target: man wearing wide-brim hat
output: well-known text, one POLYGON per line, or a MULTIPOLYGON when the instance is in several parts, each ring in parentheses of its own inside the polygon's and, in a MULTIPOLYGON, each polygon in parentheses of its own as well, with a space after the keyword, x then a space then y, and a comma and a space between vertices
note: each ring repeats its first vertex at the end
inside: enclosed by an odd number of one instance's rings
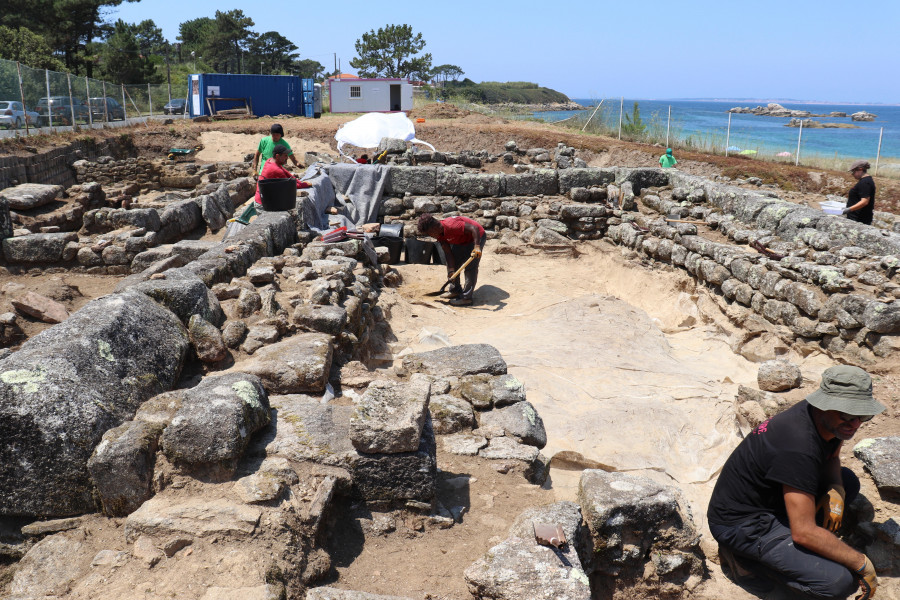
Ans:
POLYGON ((851 439, 862 424, 886 409, 873 397, 871 377, 859 367, 841 365, 829 368, 823 373, 820 388, 789 409, 760 424, 738 445, 724 465, 710 500, 708 518, 711 533, 718 542, 722 566, 740 585, 759 593, 780 583, 804 595, 821 600, 847 598, 859 587, 875 592, 878 582, 870 559, 843 542, 835 534, 840 529, 845 503, 849 504, 859 492, 859 479, 848 469, 840 466, 840 451, 842 443, 851 439))

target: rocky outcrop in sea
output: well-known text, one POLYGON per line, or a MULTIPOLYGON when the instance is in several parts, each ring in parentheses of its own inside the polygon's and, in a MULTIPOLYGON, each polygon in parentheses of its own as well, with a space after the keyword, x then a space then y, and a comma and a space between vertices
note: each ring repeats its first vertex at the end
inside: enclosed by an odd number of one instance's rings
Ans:
POLYGON ((811 113, 810 111, 793 109, 788 109, 777 103, 769 103, 765 106, 758 105, 754 108, 746 107, 736 107, 729 109, 729 113, 744 114, 752 114, 760 116, 784 117, 797 118, 820 117, 845 118, 847 114, 843 112, 835 111, 825 114, 811 113))

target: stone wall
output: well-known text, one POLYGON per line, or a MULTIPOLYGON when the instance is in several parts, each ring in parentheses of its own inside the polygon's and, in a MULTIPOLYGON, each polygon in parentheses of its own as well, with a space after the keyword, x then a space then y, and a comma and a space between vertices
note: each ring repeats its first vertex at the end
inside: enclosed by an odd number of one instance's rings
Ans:
POLYGON ((900 276, 900 235, 779 199, 774 190, 745 187, 660 169, 599 168, 539 169, 514 175, 469 173, 454 167, 422 167, 392 167, 390 193, 383 206, 384 222, 403 222, 406 237, 416 236, 416 218, 427 211, 441 218, 463 214, 480 222, 493 238, 509 230, 532 242, 537 234, 544 245, 572 240, 604 238, 630 248, 649 259, 683 269, 724 297, 729 305, 760 315, 782 336, 802 345, 808 343, 858 362, 871 362, 900 348, 900 276), (706 237, 698 235, 696 224, 667 222, 665 217, 702 220, 713 231, 706 237), (638 198, 644 207, 657 212, 655 216, 633 212, 638 198), (747 244, 758 244, 762 253, 747 244))
POLYGON ((65 146, 25 156, 0 156, 0 190, 23 183, 33 183, 56 184, 68 187, 76 184, 75 170, 71 166, 77 161, 87 159, 92 160, 105 155, 120 157, 132 156, 135 152, 129 137, 120 136, 116 138, 103 139, 98 141, 91 138, 79 139, 65 146))

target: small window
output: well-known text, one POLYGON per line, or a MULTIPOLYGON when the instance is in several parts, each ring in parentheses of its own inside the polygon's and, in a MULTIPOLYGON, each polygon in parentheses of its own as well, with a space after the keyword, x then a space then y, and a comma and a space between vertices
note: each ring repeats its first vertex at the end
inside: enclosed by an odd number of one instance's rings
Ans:
POLYGON ((356 98, 361 98, 361 86, 350 86, 350 97, 351 99, 356 98))

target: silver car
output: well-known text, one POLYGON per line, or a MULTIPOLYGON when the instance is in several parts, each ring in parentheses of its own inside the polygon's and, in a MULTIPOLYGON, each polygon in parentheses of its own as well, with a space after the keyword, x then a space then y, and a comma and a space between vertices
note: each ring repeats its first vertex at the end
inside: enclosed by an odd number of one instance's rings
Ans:
POLYGON ((21 102, 17 101, 0 101, 0 126, 10 129, 18 129, 24 127, 26 122, 30 125, 37 123, 38 113, 31 111, 27 111, 21 102))

